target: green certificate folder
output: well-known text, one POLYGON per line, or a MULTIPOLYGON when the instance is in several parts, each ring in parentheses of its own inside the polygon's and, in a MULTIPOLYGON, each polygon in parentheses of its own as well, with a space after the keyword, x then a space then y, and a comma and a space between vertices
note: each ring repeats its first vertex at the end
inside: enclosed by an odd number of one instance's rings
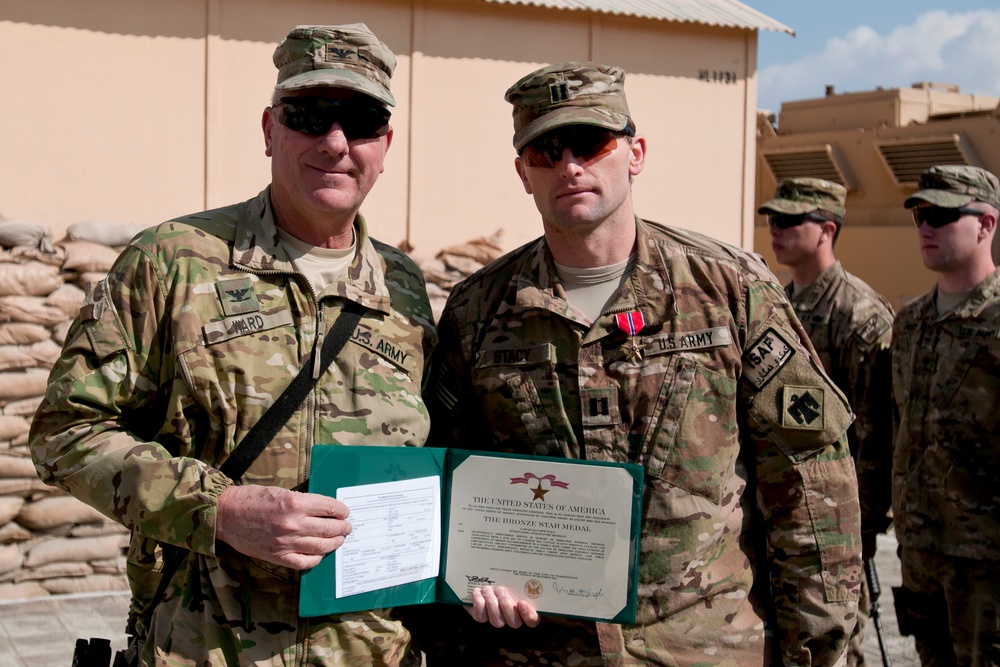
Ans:
POLYGON ((351 510, 352 533, 344 545, 302 576, 299 615, 307 617, 386 607, 441 602, 470 605, 472 589, 487 585, 506 586, 516 598, 531 600, 539 612, 621 623, 634 623, 643 476, 642 466, 435 448, 407 448, 318 445, 313 448, 309 491, 342 499, 351 510))

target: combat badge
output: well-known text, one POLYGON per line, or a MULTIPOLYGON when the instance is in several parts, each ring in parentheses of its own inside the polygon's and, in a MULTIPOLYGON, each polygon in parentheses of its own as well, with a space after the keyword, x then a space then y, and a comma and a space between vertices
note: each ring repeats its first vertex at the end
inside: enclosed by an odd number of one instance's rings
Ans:
POLYGON ((825 427, 825 390, 821 387, 810 387, 790 385, 785 385, 783 389, 782 414, 782 424, 785 428, 803 430, 813 430, 822 431, 825 427))

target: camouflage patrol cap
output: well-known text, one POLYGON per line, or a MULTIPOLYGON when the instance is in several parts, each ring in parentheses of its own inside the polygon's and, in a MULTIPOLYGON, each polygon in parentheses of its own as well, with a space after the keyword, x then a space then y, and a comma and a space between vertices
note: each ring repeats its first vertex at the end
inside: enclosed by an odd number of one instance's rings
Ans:
POLYGON ((819 178, 789 178, 779 182, 773 199, 766 202, 758 209, 758 214, 777 213, 796 215, 822 211, 832 214, 841 223, 845 214, 846 189, 839 184, 819 178))
POLYGON ((567 62, 541 68, 522 78, 506 91, 504 99, 513 105, 514 145, 518 152, 528 143, 544 133, 561 126, 573 124, 593 125, 616 131, 622 131, 629 127, 634 129, 624 91, 625 72, 621 68, 591 63, 567 62))
POLYGON ((1000 182, 995 174, 978 167, 954 165, 931 166, 921 174, 918 183, 919 190, 904 201, 904 207, 909 209, 924 201, 940 207, 959 208, 977 200, 988 203, 1000 209, 1000 182))
POLYGON ((363 93, 389 106, 395 106, 395 101, 390 89, 390 79, 396 64, 396 58, 392 51, 373 34, 364 23, 340 25, 297 25, 276 48, 273 55, 273 61, 278 70, 276 90, 283 91, 323 87, 339 87, 363 93))

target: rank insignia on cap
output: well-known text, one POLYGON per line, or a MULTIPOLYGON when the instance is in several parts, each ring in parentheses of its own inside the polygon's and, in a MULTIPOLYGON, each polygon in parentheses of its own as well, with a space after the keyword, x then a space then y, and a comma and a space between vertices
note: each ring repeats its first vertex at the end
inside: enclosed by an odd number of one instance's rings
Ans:
POLYGON ((809 387, 789 385, 784 385, 783 390, 782 425, 786 428, 804 430, 823 430, 825 426, 825 417, 824 408, 825 390, 821 387, 809 387))
POLYGON ((566 101, 569 99, 569 90, 568 83, 564 81, 561 82, 553 83, 549 85, 551 103, 553 104, 566 101))

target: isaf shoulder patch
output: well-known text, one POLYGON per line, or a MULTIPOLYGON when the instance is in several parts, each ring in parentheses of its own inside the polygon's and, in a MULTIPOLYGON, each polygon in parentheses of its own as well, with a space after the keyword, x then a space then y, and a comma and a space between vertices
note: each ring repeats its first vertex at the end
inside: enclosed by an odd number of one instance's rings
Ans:
POLYGON ((786 385, 783 387, 782 410, 782 425, 786 428, 790 429, 823 431, 825 427, 825 389, 821 387, 786 385))
POLYGON ((869 345, 873 343, 883 334, 892 327, 890 322, 880 314, 876 313, 859 328, 856 333, 863 341, 869 345))
POLYGON ((792 357, 795 353, 794 347, 776 330, 769 327, 754 343, 748 346, 742 357, 743 365, 743 377, 758 391, 764 387, 792 357))

